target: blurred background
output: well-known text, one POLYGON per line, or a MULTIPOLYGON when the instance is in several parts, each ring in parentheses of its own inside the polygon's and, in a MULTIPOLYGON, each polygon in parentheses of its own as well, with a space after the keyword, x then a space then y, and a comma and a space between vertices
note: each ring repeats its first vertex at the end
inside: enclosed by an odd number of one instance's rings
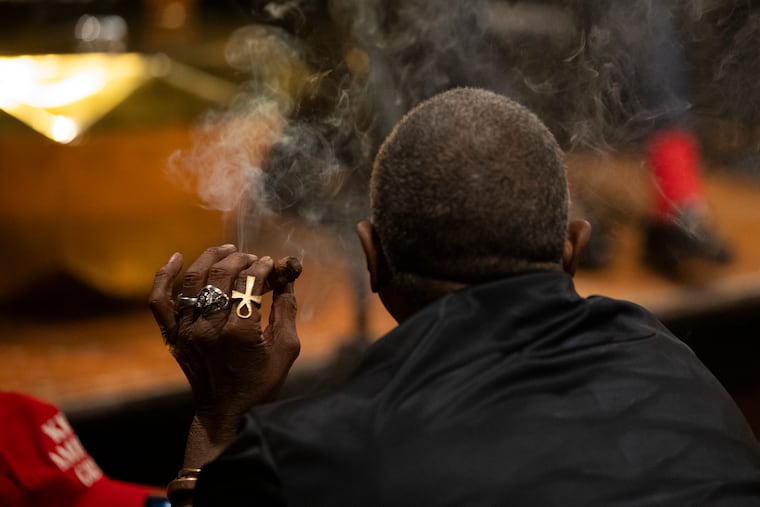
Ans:
POLYGON ((651 309, 690 345, 727 386, 760 434, 757 362, 760 285, 760 91, 756 86, 760 70, 760 9, 751 1, 663 2, 665 10, 652 9, 653 1, 634 2, 641 20, 667 13, 685 51, 692 89, 689 108, 694 117, 712 219, 735 253, 729 265, 699 267, 692 277, 673 279, 641 263, 642 224, 653 201, 638 134, 640 125, 663 114, 643 107, 636 97, 637 84, 652 77, 632 68, 630 54, 636 36, 618 29, 628 18, 618 13, 594 17, 584 1, 467 0, 453 9, 440 2, 307 0, 273 1, 150 0, 134 1, 0 1, 0 267, 0 388, 29 392, 62 406, 99 464, 113 477, 164 485, 178 470, 191 409, 185 379, 163 345, 146 304, 154 273, 177 250, 190 262, 208 246, 230 242, 256 254, 299 256, 305 269, 297 284, 302 351, 285 394, 294 394, 347 370, 361 349, 395 325, 369 290, 352 225, 366 215, 365 195, 370 161, 380 139, 406 109, 431 92, 458 84, 484 85, 514 96, 536 110, 566 150, 577 215, 604 215, 614 250, 607 264, 579 271, 576 284, 583 295, 600 293, 632 300, 651 309))

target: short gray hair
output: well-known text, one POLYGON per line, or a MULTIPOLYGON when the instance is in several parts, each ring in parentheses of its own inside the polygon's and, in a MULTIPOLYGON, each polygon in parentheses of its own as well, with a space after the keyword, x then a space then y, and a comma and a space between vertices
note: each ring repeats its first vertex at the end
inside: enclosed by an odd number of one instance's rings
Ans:
POLYGON ((375 159, 370 186, 371 220, 382 243, 391 269, 395 272, 466 282, 483 281, 561 261, 568 220, 568 188, 563 154, 554 137, 535 114, 507 97, 478 88, 454 88, 422 102, 406 114, 383 143, 375 159))

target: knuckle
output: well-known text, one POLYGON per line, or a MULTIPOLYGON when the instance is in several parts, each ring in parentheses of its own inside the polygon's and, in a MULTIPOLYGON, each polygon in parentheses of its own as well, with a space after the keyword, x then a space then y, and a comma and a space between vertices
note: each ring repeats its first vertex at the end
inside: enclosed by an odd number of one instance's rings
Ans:
POLYGON ((162 280, 168 277, 168 271, 166 266, 163 266, 157 270, 154 275, 154 279, 158 280, 162 280))
POLYGON ((210 278, 221 278, 225 277, 229 274, 227 270, 217 265, 213 265, 209 270, 209 274, 208 272, 210 278))
POLYGON ((203 280, 201 273, 195 270, 188 270, 184 276, 184 282, 189 285, 195 285, 201 283, 203 280))

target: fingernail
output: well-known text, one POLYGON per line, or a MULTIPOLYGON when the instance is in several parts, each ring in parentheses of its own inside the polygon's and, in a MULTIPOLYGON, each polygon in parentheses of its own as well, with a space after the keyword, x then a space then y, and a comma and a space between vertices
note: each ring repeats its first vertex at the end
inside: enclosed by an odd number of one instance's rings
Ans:
POLYGON ((168 263, 171 263, 175 261, 178 257, 180 255, 179 252, 176 252, 172 254, 168 261, 168 263))
POLYGON ((236 248, 236 246, 234 244, 229 243, 221 245, 222 248, 236 248))

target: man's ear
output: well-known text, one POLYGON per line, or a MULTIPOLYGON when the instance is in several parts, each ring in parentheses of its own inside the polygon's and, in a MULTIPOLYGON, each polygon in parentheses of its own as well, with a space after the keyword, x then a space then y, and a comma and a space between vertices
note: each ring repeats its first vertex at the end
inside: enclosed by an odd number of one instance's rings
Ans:
POLYGON ((574 220, 569 223, 568 228, 567 235, 564 246, 563 257, 563 269, 572 276, 576 272, 579 262, 581 254, 590 237, 591 231, 591 226, 589 222, 585 220, 574 220))
POLYGON ((381 243, 371 223, 367 219, 357 223, 356 230, 358 236, 365 254, 368 269, 370 276, 370 280, 371 290, 376 294, 385 281, 389 273, 381 243))

